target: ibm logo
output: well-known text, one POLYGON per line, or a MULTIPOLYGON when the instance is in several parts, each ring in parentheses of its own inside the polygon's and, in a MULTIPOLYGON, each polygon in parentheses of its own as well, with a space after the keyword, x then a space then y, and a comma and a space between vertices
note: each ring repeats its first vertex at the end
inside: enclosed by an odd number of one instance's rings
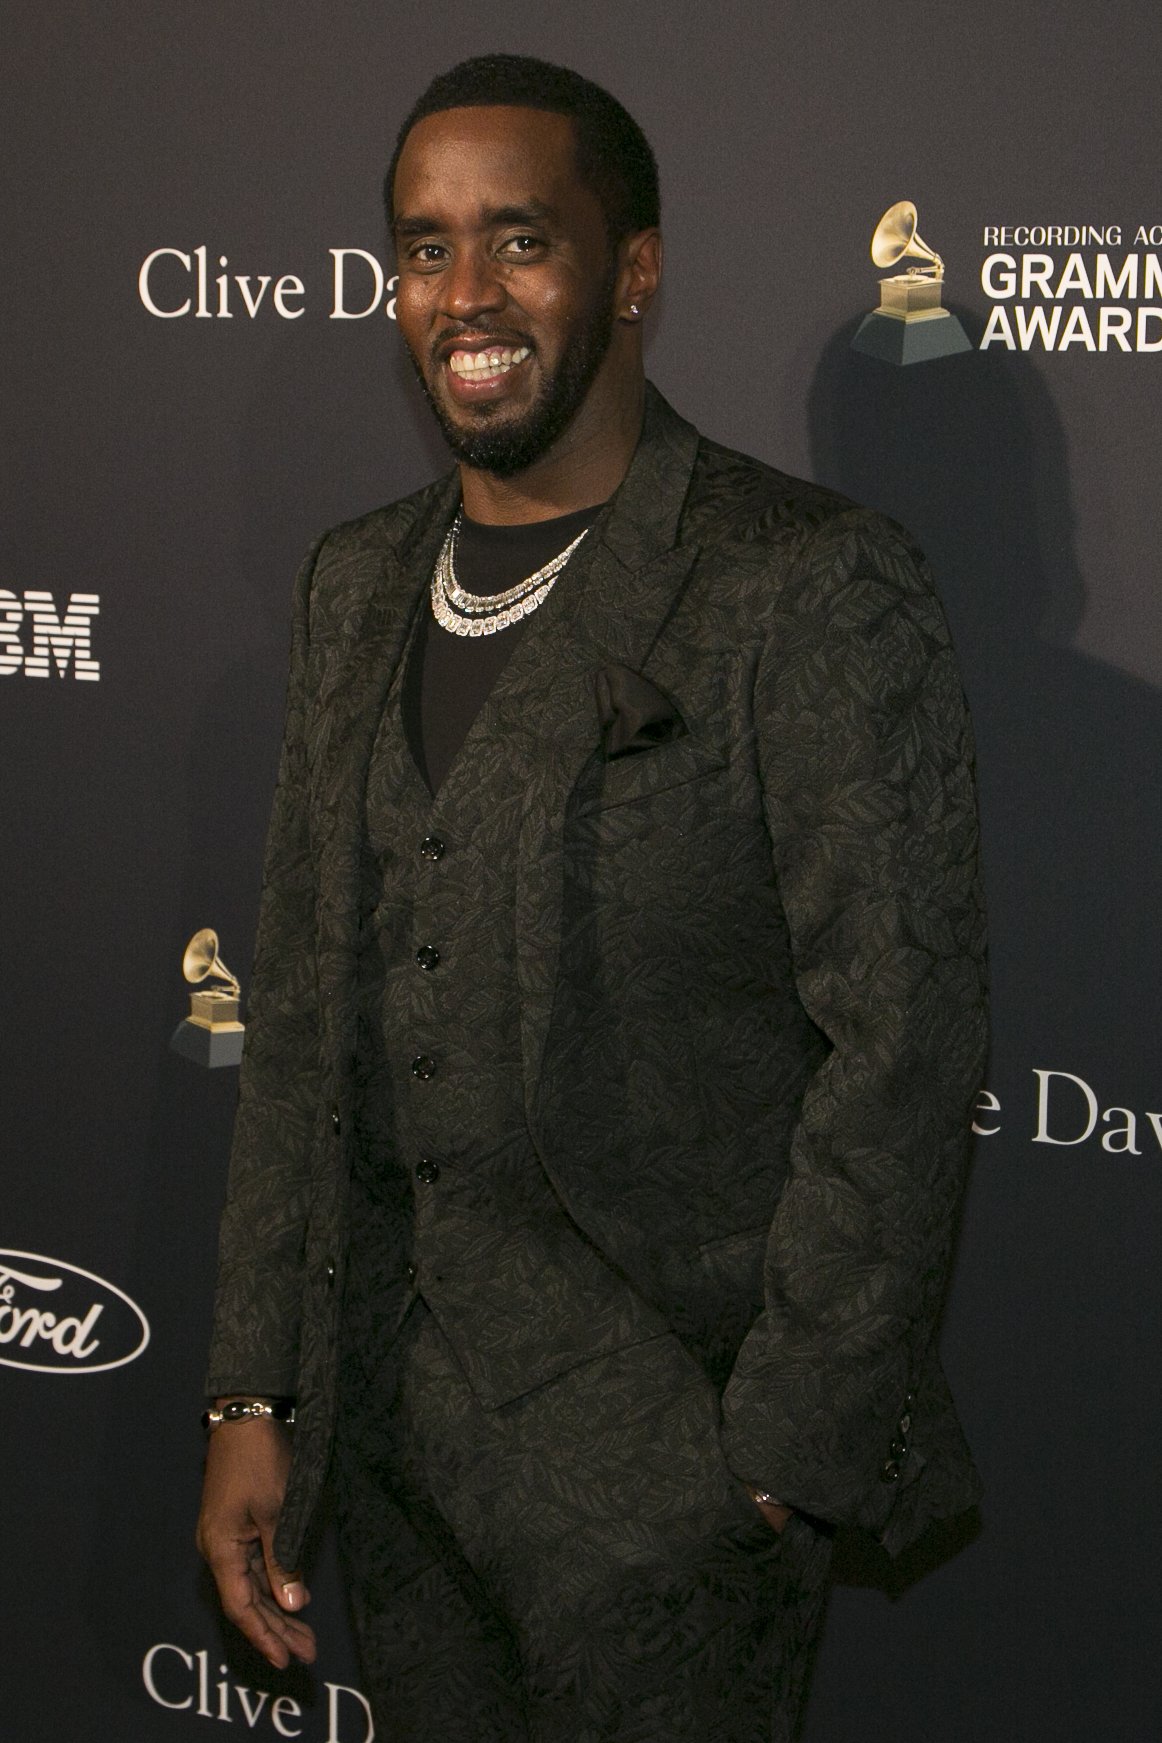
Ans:
POLYGON ((51 592, 27 589, 22 597, 0 588, 0 678, 22 669, 27 677, 49 678, 52 664, 61 677, 67 676, 71 665, 74 679, 93 682, 100 679, 100 663, 91 656, 91 621, 99 612, 99 595, 87 593, 71 593, 63 616, 58 613, 51 592), (22 641, 20 632, 25 618, 31 622, 31 646, 22 641))

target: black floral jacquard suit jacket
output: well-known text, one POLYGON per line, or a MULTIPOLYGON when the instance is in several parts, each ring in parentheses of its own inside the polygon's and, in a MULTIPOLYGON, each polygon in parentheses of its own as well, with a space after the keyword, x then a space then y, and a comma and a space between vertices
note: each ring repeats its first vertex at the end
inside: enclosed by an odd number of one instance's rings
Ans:
MULTIPOLYGON (((947 632, 918 552, 895 524, 703 439, 650 388, 641 442, 625 481, 530 628, 541 657, 521 664, 510 745, 524 788, 515 928, 528 1130, 559 1201, 590 1243, 704 1362, 721 1386, 723 1450, 737 1474, 815 1516, 867 1527, 895 1552, 928 1520, 971 1504, 978 1488, 935 1353, 935 1333, 985 1047, 984 943, 970 733, 947 632)), ((358 879, 366 770, 383 699, 458 497, 455 476, 321 538, 297 579, 285 740, 270 830, 221 1257, 209 1390, 293 1394, 299 1402, 294 1464, 278 1552, 292 1566, 325 1472, 333 1419, 355 1032, 358 879)), ((513 1371, 501 1395, 526 1389, 513 1371)))

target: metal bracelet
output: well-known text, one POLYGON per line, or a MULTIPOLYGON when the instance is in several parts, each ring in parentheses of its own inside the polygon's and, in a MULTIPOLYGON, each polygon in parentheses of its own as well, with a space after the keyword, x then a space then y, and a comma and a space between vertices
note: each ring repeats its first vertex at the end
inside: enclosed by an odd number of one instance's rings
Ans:
POLYGON ((202 1414, 202 1425, 207 1431, 211 1431, 226 1423, 265 1418, 281 1422, 289 1426, 295 1422, 295 1408, 293 1402, 287 1399, 263 1399, 254 1398, 230 1400, 219 1407, 210 1408, 202 1414))

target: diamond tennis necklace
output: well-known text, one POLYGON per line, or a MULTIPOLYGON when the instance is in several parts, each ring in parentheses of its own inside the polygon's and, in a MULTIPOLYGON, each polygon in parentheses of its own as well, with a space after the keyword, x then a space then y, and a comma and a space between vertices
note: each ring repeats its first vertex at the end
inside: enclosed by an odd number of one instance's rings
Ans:
POLYGON ((462 519, 462 511, 458 511, 437 559, 431 584, 432 612, 442 629, 461 636, 477 636, 494 634, 529 615, 544 602, 560 573, 589 530, 585 528, 565 549, 541 568, 502 593, 484 596, 467 593, 457 582, 454 565, 455 546, 462 519))

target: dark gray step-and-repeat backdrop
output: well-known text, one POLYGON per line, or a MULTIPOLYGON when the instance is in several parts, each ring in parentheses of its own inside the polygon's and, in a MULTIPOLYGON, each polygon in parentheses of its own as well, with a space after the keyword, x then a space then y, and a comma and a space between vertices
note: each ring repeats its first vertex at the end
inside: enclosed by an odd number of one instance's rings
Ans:
MULTIPOLYGON (((209 1720, 261 1737, 364 1743, 369 1733, 327 1532, 315 1568, 319 1666, 278 1678, 222 1627, 191 1545, 201 1460, 200 1386, 236 1076, 170 1048, 189 1001, 181 954, 193 932, 211 926, 245 993, 280 722, 292 570, 317 529, 416 487, 446 463, 402 360, 377 189, 396 124, 429 75, 467 54, 502 47, 572 63, 619 94, 655 140, 665 185, 668 278, 649 343, 652 377, 706 433, 891 511, 928 547, 952 623, 977 724, 994 945, 995 1045, 944 1335, 945 1356, 988 1487, 982 1512, 900 1568, 847 1545, 816 1670, 808 1743, 1150 1743, 1159 1736, 1158 1291, 1162 1070, 1158 1055, 1162 610, 1158 416, 1162 378, 1160 15, 1150 5, 726 4, 519 6, 116 0, 45 7, 14 0, 8 9, 5 393, 12 451, 0 570, 5 1023, 0 1301, 3 1536, 0 1732, 6 1743, 198 1743, 209 1720), (904 260, 876 268, 868 244, 882 213, 904 200, 944 264, 943 318, 865 321, 904 260)), ((889 228, 888 254, 912 232, 907 213, 889 228)))

